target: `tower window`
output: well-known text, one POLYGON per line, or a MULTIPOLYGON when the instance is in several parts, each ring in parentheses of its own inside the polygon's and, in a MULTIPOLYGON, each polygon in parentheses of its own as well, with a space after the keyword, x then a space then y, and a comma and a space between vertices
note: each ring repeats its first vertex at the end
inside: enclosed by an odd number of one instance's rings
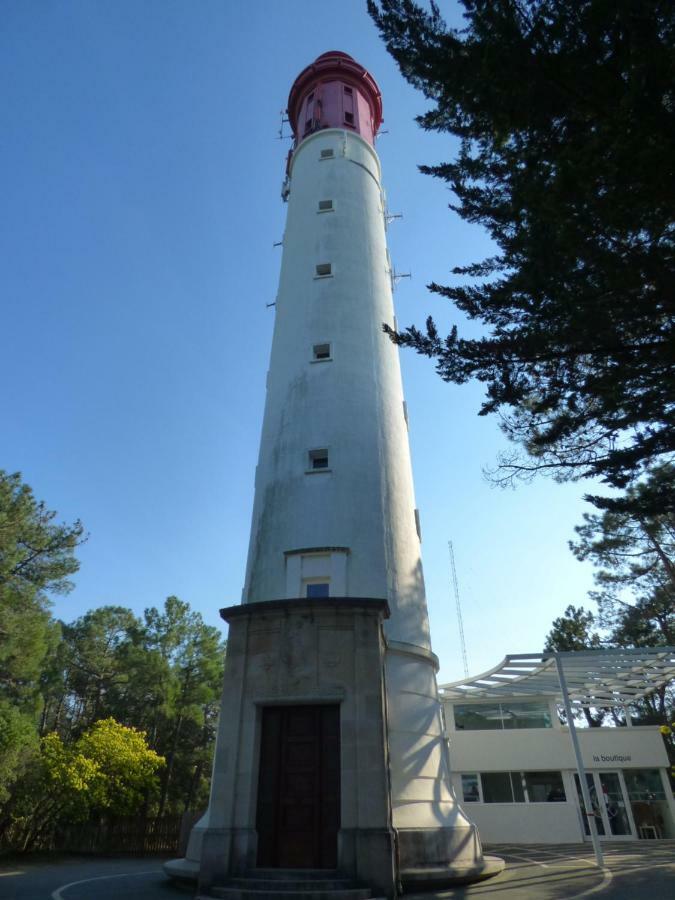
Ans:
POLYGON ((320 158, 322 159, 326 159, 334 157, 334 150, 331 148, 327 148, 329 149, 325 149, 321 150, 320 154, 320 158))
POLYGON ((322 598, 329 598, 329 584, 328 580, 323 581, 315 580, 310 581, 306 580, 304 584, 307 598, 315 599, 322 598))
MULTIPOLYGON (((308 585, 328 585, 328 597, 343 597, 347 595, 347 567, 349 547, 316 547, 284 551, 286 574, 286 585, 285 596, 289 598, 317 596, 308 591, 308 585)), ((326 590, 318 587, 317 591, 326 590)))
POLYGON ((354 101, 352 89, 344 85, 343 104, 344 123, 352 128, 354 125, 355 117, 354 101))
POLYGON ((328 342, 323 344, 317 344, 313 346, 313 361, 331 360, 331 346, 328 342))
POLYGON ((334 207, 333 208, 333 203, 332 198, 328 200, 320 200, 318 204, 318 212, 332 211, 334 207))
POLYGON ((316 265, 316 277, 326 277, 332 275, 332 267, 331 263, 322 263, 316 265))
POLYGON ((326 448, 320 449, 310 450, 308 454, 309 471, 328 470, 328 452, 326 448))

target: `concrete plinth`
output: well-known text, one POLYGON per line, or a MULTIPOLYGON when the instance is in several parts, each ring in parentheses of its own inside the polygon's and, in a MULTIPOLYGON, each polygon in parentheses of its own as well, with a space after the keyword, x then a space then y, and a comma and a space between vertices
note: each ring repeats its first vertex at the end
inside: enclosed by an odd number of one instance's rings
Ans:
POLYGON ((374 888, 383 895, 392 896, 395 888, 394 844, 386 763, 387 755, 383 674, 385 650, 382 623, 389 610, 384 600, 368 598, 331 598, 318 601, 299 599, 240 605, 223 611, 223 617, 230 623, 224 688, 214 764, 209 810, 192 832, 185 860, 167 863, 167 874, 182 876, 198 867, 201 890, 253 869, 257 866, 257 840, 256 823, 259 770, 261 709, 271 705, 338 704, 340 727, 340 827, 337 850, 338 870, 347 877, 374 888))

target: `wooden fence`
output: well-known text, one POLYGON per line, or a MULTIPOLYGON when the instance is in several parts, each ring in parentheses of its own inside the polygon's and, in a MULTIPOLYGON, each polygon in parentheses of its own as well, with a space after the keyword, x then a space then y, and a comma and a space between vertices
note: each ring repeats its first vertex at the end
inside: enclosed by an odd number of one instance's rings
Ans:
POLYGON ((53 850, 79 853, 148 855, 157 854, 165 855, 178 854, 183 819, 189 817, 194 821, 194 814, 188 813, 183 816, 167 816, 155 819, 123 818, 97 823, 89 823, 70 826, 54 835, 53 850))

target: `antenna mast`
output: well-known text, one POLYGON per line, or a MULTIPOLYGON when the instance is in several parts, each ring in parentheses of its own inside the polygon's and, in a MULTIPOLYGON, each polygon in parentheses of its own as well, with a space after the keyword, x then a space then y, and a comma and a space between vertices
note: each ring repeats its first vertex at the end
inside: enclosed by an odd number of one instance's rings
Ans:
POLYGON ((469 678, 469 673, 464 632, 460 598, 455 563, 452 540, 448 542, 452 577, 455 598, 462 657, 465 678, 469 678))

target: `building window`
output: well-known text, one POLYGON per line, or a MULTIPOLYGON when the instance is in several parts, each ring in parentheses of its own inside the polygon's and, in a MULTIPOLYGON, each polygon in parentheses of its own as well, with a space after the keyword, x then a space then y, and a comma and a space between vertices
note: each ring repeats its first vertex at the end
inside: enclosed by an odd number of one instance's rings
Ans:
POLYGON ((318 204, 318 212, 324 212, 333 210, 333 201, 330 199, 326 200, 320 200, 318 204))
POLYGON ((348 86, 345 85, 344 88, 344 92, 347 94, 352 94, 353 92, 352 88, 348 86))
POLYGON ((512 702, 508 703, 454 705, 455 729, 460 730, 501 730, 547 728, 552 728, 549 706, 544 702, 512 702))
POLYGON ((312 599, 326 598, 329 597, 329 580, 311 580, 307 579, 304 583, 306 597, 312 599))
POLYGON ((551 728, 552 726, 549 705, 543 702, 536 703, 528 702, 510 702, 501 704, 503 716, 502 721, 504 729, 551 728))
POLYGON ((561 772, 557 771, 549 772, 524 772, 523 777, 529 803, 536 802, 564 802, 566 797, 561 772))
POLYGON ((328 342, 323 344, 317 344, 313 346, 313 360, 318 361, 331 360, 331 346, 328 342))
POLYGON ((517 772, 496 772, 492 773, 481 773, 483 799, 485 803, 524 803, 525 799, 521 775, 517 772))
POLYGON ((324 470, 328 470, 328 453, 327 449, 316 449, 314 450, 310 450, 308 454, 309 468, 310 471, 324 470))
POLYGON ((491 705, 481 704, 476 706, 470 705, 454 705, 454 712, 455 726, 456 730, 502 730, 501 717, 501 710, 499 704, 491 705))
POLYGON ((353 113, 348 112, 344 112, 344 119, 346 124, 353 125, 354 123, 354 117, 353 113))
POLYGON ((505 803, 521 803, 566 802, 566 797, 561 771, 549 771, 545 772, 498 772, 461 774, 463 798, 464 802, 505 803))
POLYGON ((334 157, 334 151, 332 148, 320 150, 320 159, 328 159, 334 157))
POLYGON ((624 777, 631 802, 640 802, 647 803, 651 801, 661 800, 665 798, 663 787, 658 769, 634 769, 632 770, 623 770, 624 777))
POLYGON ((316 265, 316 277, 326 277, 332 275, 332 267, 331 263, 322 263, 316 265))
POLYGON ((463 797, 464 802, 478 802, 480 799, 478 774, 474 773, 469 774, 462 774, 461 776, 463 797))

